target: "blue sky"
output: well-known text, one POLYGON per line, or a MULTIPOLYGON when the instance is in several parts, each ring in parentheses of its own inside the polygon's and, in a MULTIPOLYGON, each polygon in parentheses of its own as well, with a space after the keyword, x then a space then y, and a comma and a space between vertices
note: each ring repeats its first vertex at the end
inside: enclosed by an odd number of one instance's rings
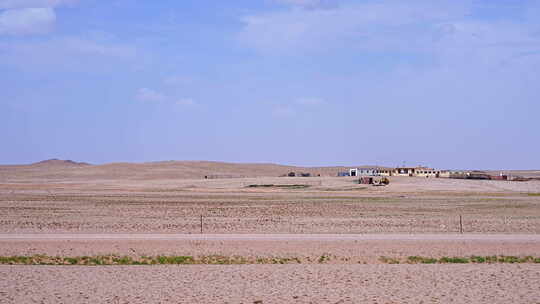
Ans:
POLYGON ((540 1, 489 0, 461 1, 324 0, 156 1, 115 0, 0 0, 0 164, 27 163, 50 158, 59 158, 100 163, 123 161, 135 162, 169 160, 212 160, 242 162, 271 162, 301 165, 429 165, 441 168, 516 169, 539 169, 540 161, 540 1))

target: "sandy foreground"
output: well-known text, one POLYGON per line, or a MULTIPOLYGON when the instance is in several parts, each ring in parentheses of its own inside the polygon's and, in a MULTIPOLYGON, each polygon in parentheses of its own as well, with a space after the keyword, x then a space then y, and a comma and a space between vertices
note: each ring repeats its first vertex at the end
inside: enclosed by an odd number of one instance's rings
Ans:
POLYGON ((86 238, 58 239, 0 239, 0 255, 25 255, 42 254, 64 256, 97 255, 113 253, 131 256, 150 255, 214 255, 256 257, 298 257, 303 264, 271 265, 90 266, 0 266, 0 303, 540 303, 540 264, 475 264, 395 265, 381 264, 380 257, 405 258, 412 255, 431 257, 479 255, 539 255, 540 245, 537 235, 503 235, 499 241, 493 234, 482 240, 482 234, 467 238, 459 235, 440 235, 438 240, 432 235, 401 240, 395 235, 383 235, 376 239, 353 240, 324 238, 320 240, 306 239, 245 239, 196 239, 132 240, 125 238, 99 240, 86 238), (323 265, 317 261, 322 256, 327 257, 323 265))
POLYGON ((540 266, 536 265, 297 265, 195 266, 64 267, 36 266, 0 266, 0 303, 540 303, 540 266))

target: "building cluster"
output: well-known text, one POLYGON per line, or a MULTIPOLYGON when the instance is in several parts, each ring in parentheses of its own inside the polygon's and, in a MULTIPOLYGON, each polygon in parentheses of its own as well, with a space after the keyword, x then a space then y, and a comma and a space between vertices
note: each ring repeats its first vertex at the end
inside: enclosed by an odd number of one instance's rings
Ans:
POLYGON ((442 170, 437 170, 432 168, 422 167, 400 167, 396 168, 378 167, 365 167, 363 168, 352 168, 347 172, 340 172, 337 176, 350 176, 354 177, 361 176, 401 176, 434 177, 450 177, 450 171, 442 170))
POLYGON ((417 167, 399 167, 395 168, 379 167, 350 168, 348 172, 339 172, 338 176, 364 177, 367 176, 397 176, 420 177, 448 178, 463 179, 473 179, 496 180, 508 180, 509 176, 502 174, 494 175, 481 171, 459 171, 441 170, 421 166, 417 167))

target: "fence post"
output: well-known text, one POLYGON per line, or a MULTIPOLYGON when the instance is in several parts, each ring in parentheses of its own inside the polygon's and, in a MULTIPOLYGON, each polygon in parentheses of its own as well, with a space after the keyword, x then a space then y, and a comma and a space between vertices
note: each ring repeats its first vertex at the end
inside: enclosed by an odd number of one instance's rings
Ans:
POLYGON ((463 234, 463 226, 462 219, 462 215, 459 216, 460 226, 460 233, 463 234))

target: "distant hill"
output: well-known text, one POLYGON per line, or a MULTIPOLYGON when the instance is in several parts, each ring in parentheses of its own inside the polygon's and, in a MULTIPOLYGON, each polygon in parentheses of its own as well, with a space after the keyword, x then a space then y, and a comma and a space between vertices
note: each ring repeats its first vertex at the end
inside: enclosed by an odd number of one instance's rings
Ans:
POLYGON ((31 164, 30 166, 40 167, 41 166, 52 166, 71 167, 90 166, 90 164, 89 163, 81 162, 77 162, 70 160, 50 159, 31 164))
MULTIPOLYGON (((0 166, 0 182, 13 182, 33 180, 38 180, 80 182, 92 180, 157 180, 178 179, 231 178, 254 177, 276 177, 286 175, 290 172, 301 173, 309 173, 313 176, 336 176, 338 172, 354 168, 367 167, 358 165, 347 167, 342 166, 322 167, 303 167, 264 163, 232 163, 208 161, 169 161, 138 163, 112 163, 100 165, 93 165, 83 162, 68 160, 51 159, 28 165, 10 165, 0 166)), ((519 175, 529 176, 538 175, 540 171, 519 171, 519 175)), ((510 173, 512 171, 504 171, 510 173)))
POLYGON ((153 180, 168 179, 188 179, 223 178, 258 177, 267 176, 271 177, 284 176, 290 172, 301 173, 309 173, 314 176, 336 176, 337 172, 348 170, 348 167, 301 167, 264 163, 233 163, 206 161, 170 161, 139 163, 112 163, 101 165, 92 165, 87 163, 68 160, 51 159, 28 165, 12 165, 0 166, 0 181, 14 181, 28 179, 46 179, 60 181, 79 181, 99 179, 153 180))

